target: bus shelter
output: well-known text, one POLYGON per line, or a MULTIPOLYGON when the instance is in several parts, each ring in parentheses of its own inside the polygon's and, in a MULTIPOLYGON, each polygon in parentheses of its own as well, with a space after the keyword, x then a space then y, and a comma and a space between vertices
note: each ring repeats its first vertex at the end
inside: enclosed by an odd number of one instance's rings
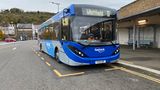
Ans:
POLYGON ((133 50, 137 49, 135 48, 145 47, 149 47, 160 48, 160 19, 159 21, 160 15, 160 1, 156 0, 155 0, 157 4, 151 4, 153 3, 152 1, 154 0, 147 0, 141 1, 143 0, 138 0, 126 6, 121 8, 118 12, 118 39, 120 43, 120 44, 124 44, 131 45, 133 46, 133 50))

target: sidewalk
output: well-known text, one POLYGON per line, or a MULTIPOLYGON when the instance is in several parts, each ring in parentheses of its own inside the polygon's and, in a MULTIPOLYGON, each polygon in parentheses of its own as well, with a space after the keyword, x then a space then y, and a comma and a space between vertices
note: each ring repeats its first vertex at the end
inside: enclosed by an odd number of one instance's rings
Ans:
POLYGON ((0 41, 0 46, 3 45, 12 44, 17 42, 6 42, 0 41))
POLYGON ((132 47, 125 46, 121 46, 121 58, 119 58, 123 61, 129 62, 130 64, 130 62, 136 65, 137 65, 153 69, 158 70, 160 71, 160 49, 142 48, 138 49, 137 49, 134 51, 133 52, 132 47))

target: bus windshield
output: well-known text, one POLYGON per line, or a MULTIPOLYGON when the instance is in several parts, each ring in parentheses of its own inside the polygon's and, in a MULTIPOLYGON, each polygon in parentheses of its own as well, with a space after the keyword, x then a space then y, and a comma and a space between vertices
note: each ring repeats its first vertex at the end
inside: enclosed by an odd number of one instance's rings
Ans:
POLYGON ((114 28, 113 30, 113 17, 112 19, 107 18, 93 17, 89 17, 75 16, 77 17, 73 17, 71 21, 71 25, 73 40, 80 43, 88 45, 99 44, 97 45, 102 44, 112 44, 113 38, 113 34, 114 36, 113 32, 114 28))

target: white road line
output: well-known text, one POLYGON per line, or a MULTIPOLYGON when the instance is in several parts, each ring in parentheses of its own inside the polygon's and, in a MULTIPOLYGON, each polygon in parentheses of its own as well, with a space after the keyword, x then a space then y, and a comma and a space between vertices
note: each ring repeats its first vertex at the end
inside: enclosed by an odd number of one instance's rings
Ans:
POLYGON ((120 61, 117 63, 124 65, 135 68, 143 70, 157 74, 160 74, 160 71, 158 70, 153 69, 145 67, 132 64, 123 62, 124 61, 120 61))
POLYGON ((15 47, 13 48, 12 49, 12 50, 16 50, 16 47, 15 47))

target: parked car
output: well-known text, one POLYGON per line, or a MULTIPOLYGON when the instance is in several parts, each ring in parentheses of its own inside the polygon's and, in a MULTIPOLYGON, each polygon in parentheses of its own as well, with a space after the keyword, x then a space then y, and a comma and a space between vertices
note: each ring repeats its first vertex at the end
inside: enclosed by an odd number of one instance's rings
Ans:
POLYGON ((16 40, 12 38, 7 38, 3 41, 8 42, 16 42, 16 40))

